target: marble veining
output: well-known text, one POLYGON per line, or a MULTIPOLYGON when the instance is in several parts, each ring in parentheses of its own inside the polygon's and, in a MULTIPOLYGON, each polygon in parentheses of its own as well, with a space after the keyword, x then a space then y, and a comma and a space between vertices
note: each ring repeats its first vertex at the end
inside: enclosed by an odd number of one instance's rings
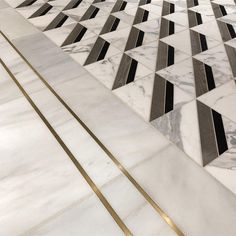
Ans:
POLYGON ((234 0, 89 0, 0 0, 0 109, 1 113, 0 124, 0 187, 2 199, 0 206, 0 235, 8 236, 29 235, 50 236, 99 235, 172 236, 176 235, 199 236, 236 236, 236 105, 236 4, 234 0), (167 220, 160 213, 157 206, 172 220, 167 220))

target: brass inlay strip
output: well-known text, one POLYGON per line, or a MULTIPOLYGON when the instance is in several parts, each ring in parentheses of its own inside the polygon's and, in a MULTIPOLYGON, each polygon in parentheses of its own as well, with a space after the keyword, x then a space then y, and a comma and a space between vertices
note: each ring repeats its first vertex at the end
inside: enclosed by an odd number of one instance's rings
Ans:
POLYGON ((178 236, 184 236, 184 234, 179 228, 172 220, 159 206, 146 192, 129 173, 123 166, 115 157, 98 138, 88 127, 77 115, 67 104, 55 91, 45 80, 35 69, 21 53, 11 42, 5 35, 4 33, 0 31, 3 36, 8 42, 22 58, 27 64, 35 73, 45 85, 54 95, 65 107, 80 124, 95 141, 103 150, 108 156, 116 165, 129 180, 143 196, 166 222, 175 232, 178 236))
POLYGON ((0 62, 8 73, 17 86, 24 96, 28 101, 47 127, 69 157, 81 174, 90 186, 94 192, 108 211, 112 217, 124 233, 124 234, 128 236, 132 236, 132 234, 130 231, 106 199, 98 188, 75 157, 71 152, 57 133, 53 128, 39 109, 17 80, 10 70, 8 68, 1 58, 0 57, 0 62))

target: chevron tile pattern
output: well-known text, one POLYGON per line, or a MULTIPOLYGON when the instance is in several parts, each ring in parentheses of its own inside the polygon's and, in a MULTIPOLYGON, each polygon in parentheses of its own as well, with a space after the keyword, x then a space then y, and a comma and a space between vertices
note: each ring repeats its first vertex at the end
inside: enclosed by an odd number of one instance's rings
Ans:
POLYGON ((236 4, 234 0, 178 0, 125 0, 111 0, 107 1, 99 0, 23 0, 13 1, 7 1, 22 15, 48 37, 66 53, 70 56, 144 119, 152 125, 183 151, 232 190, 236 193, 236 186, 232 189, 224 180, 218 170, 234 178, 235 172, 231 171, 236 167, 235 155, 236 135, 236 110, 235 106, 236 90, 235 80, 236 74, 236 4))

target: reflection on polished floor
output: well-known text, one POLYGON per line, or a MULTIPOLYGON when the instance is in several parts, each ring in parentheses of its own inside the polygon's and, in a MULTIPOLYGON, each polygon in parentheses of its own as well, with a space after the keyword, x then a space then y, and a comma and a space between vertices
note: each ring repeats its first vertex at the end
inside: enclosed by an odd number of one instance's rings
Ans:
POLYGON ((236 31, 236 0, 0 0, 0 172, 0 236, 110 236, 123 235, 146 236, 236 236, 236 31))

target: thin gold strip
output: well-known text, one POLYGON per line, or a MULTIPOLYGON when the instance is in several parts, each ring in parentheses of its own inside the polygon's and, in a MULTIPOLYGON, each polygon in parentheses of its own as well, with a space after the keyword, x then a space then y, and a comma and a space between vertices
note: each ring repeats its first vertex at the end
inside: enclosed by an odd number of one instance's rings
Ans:
POLYGON ((184 234, 172 220, 159 206, 146 192, 136 181, 123 166, 115 157, 98 138, 88 127, 77 115, 67 104, 55 91, 46 81, 35 69, 21 53, 11 42, 5 35, 4 33, 0 31, 3 36, 8 42, 22 58, 27 64, 35 73, 45 85, 54 95, 65 107, 71 114, 80 124, 95 141, 103 150, 108 156, 116 165, 129 180, 143 196, 166 222, 176 233, 179 236, 184 236, 184 234))
POLYGON ((108 211, 112 217, 124 233, 124 234, 128 236, 132 236, 132 234, 130 231, 115 211, 109 203, 95 184, 89 176, 75 157, 71 152, 57 133, 53 128, 39 109, 17 80, 10 70, 8 68, 1 58, 0 57, 0 62, 8 73, 17 86, 36 112, 53 135, 64 150, 84 178, 98 197, 102 203, 108 211))

